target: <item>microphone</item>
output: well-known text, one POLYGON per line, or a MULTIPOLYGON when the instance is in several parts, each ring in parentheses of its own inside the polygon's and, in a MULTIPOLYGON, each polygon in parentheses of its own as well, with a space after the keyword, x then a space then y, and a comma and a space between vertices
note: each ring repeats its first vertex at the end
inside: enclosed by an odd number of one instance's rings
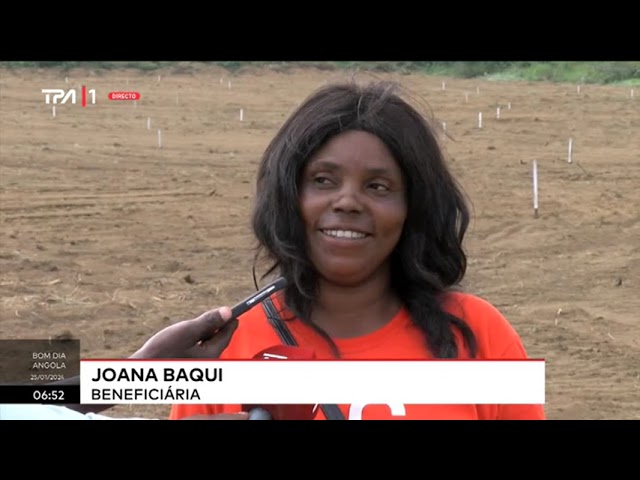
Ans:
MULTIPOLYGON (((243 406, 243 411, 249 411, 249 420, 313 420, 317 413, 318 405, 310 404, 295 405, 287 404, 278 405, 274 404, 267 404, 259 405, 247 404, 243 406)), ((280 345, 275 345, 265 349, 254 355, 253 359, 274 360, 311 360, 316 358, 315 351, 311 348, 280 345)))
POLYGON ((249 412, 248 420, 273 420, 271 413, 267 410, 263 408, 259 407, 254 407, 249 412))
POLYGON ((286 287, 286 281, 283 277, 279 277, 273 282, 267 285, 243 300, 241 301, 231 308, 232 312, 232 318, 237 318, 244 313, 274 293, 286 287))

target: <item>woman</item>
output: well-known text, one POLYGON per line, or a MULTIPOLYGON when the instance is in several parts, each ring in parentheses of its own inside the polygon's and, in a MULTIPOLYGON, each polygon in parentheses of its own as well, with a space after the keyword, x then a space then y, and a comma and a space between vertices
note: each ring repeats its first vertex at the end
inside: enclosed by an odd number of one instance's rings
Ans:
MULTIPOLYGON (((317 357, 353 359, 400 358, 526 358, 526 352, 516 331, 494 307, 478 297, 453 290, 465 274, 467 260, 461 244, 470 219, 462 192, 448 170, 435 133, 425 118, 401 96, 396 85, 381 82, 363 86, 352 83, 325 86, 313 94, 292 114, 267 147, 259 169, 253 227, 261 252, 272 262, 266 275, 276 273, 288 279, 286 288, 271 298, 298 345, 314 348, 317 357)), ((343 417, 350 419, 543 419, 542 405, 340 405, 343 417)), ((281 342, 259 306, 240 316, 237 330, 220 358, 250 358, 263 349, 281 342)), ((231 413, 241 410, 239 405, 173 405, 170 419, 199 414, 231 413)), ((321 411, 316 418, 325 418, 321 411)))

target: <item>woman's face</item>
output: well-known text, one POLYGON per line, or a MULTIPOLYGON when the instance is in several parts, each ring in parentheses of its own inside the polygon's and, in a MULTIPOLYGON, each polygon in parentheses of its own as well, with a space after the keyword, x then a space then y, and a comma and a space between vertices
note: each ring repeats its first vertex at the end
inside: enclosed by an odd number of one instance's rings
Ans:
POLYGON ((308 254, 320 275, 331 282, 347 285, 357 284, 375 275, 388 275, 388 259, 399 240, 407 213, 405 187, 401 170, 386 146, 378 137, 364 131, 347 131, 332 138, 310 158, 303 173, 300 194, 300 206, 306 229, 308 254))

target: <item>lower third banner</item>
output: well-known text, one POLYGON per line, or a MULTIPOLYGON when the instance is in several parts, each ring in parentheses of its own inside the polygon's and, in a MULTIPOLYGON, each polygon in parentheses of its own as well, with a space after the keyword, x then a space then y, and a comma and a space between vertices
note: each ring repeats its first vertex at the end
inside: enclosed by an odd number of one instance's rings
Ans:
POLYGON ((84 404, 168 404, 175 403, 242 404, 253 403, 298 404, 334 403, 338 404, 362 402, 388 404, 394 402, 423 404, 545 404, 545 361, 535 359, 507 361, 430 360, 374 360, 370 361, 350 360, 271 361, 247 360, 109 360, 87 359, 81 361, 80 401, 84 404))

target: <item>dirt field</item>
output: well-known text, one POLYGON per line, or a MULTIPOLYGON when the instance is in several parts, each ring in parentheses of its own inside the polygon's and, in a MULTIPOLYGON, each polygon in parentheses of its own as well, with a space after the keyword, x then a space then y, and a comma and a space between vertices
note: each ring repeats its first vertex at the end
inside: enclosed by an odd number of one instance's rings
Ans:
MULTIPOLYGON (((43 338, 68 334, 81 339, 83 357, 120 357, 130 355, 156 330, 214 307, 231 304, 252 291, 252 240, 248 226, 255 170, 261 152, 290 111, 315 88, 345 74, 331 71, 243 71, 233 74, 214 68, 190 72, 163 71, 151 73, 100 71, 0 71, 0 338, 43 338), (41 88, 79 88, 82 84, 97 91, 96 105, 58 105, 54 119, 41 88), (137 103, 108 101, 108 91, 140 91, 142 98, 137 103)), ((547 359, 547 412, 550 419, 640 419, 640 95, 630 96, 630 88, 563 84, 503 83, 410 75, 393 75, 427 102, 439 124, 445 123, 451 138, 442 138, 454 168, 473 203, 474 217, 467 239, 470 262, 465 287, 494 303, 510 320, 521 335, 531 356, 547 359), (533 217, 532 160, 539 162, 539 216, 533 217), (568 163, 568 139, 573 138, 573 163, 568 163), (483 113, 483 128, 478 128, 478 112, 483 113)), ((115 415, 166 416, 169 407, 121 405, 109 412, 115 415)))

